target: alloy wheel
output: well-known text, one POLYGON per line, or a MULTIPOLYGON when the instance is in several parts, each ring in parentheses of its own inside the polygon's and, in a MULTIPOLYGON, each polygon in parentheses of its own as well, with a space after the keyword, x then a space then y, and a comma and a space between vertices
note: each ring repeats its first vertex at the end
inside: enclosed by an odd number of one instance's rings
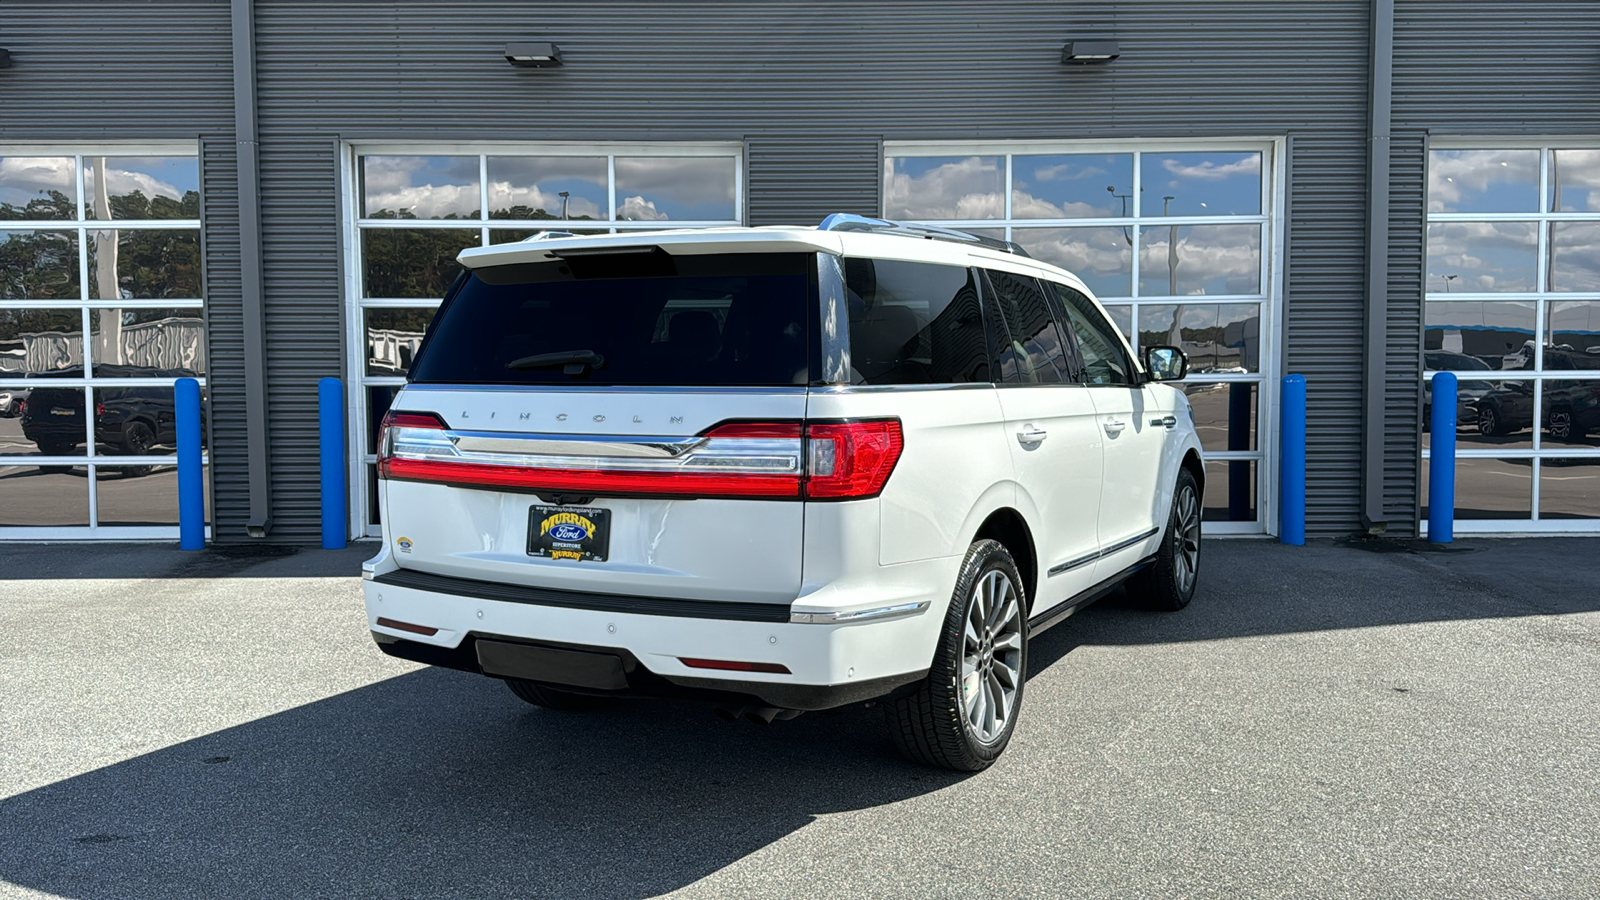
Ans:
POLYGON ((1022 677, 1022 611, 1018 593, 1005 573, 992 570, 984 574, 974 587, 967 604, 961 667, 961 703, 966 722, 981 743, 993 743, 1004 735, 1015 710, 1022 677))
POLYGON ((1177 551, 1174 555, 1175 569, 1174 573, 1180 593, 1187 594, 1193 587, 1197 574, 1201 532, 1201 516, 1196 492, 1191 485, 1185 484, 1181 488, 1176 504, 1175 538, 1177 551))

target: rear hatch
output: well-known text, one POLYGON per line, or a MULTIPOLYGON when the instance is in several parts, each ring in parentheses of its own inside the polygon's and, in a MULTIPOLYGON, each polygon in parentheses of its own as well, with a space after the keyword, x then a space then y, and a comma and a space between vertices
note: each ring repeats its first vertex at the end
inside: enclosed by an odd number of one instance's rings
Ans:
POLYGON ((642 597, 788 603, 800 588, 803 532, 803 419, 815 365, 816 257, 813 251, 669 254, 658 246, 633 246, 473 269, 441 307, 386 423, 380 451, 385 536, 402 568, 494 582, 642 597))

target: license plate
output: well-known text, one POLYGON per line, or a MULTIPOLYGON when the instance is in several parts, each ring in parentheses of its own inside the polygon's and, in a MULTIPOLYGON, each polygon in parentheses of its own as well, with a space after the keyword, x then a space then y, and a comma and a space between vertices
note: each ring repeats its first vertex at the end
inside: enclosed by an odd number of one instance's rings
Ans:
POLYGON ((528 554, 534 557, 601 562, 606 560, 609 541, 609 519, 611 511, 607 509, 557 506, 533 506, 530 510, 528 554))
POLYGON ((58 416, 72 416, 76 414, 76 409, 55 407, 51 409, 51 414, 58 416))

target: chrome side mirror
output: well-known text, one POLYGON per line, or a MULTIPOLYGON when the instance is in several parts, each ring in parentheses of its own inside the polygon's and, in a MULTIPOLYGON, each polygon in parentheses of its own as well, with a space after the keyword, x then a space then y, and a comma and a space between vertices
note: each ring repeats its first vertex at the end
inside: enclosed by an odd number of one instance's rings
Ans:
POLYGON ((1183 379, 1188 374, 1188 357, 1180 348, 1164 345, 1145 346, 1143 353, 1145 365, 1151 381, 1174 381, 1183 379))

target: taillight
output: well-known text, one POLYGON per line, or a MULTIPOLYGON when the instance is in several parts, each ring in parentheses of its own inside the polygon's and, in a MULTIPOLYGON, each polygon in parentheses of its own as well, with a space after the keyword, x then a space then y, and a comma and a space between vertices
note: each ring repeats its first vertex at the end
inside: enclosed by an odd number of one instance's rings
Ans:
POLYGON ((878 496, 894 469, 903 449, 903 438, 900 423, 896 418, 835 423, 809 423, 807 428, 809 465, 805 493, 809 499, 856 499, 878 496))
POLYGON ((567 455, 573 442, 553 439, 560 450, 548 450, 552 436, 494 434, 495 449, 484 449, 473 434, 456 435, 433 413, 390 412, 384 419, 379 440, 379 476, 387 479, 432 482, 527 492, 601 496, 730 498, 735 499, 859 499, 878 495, 893 470, 903 445, 897 419, 851 422, 729 422, 714 427, 662 454, 663 444, 654 444, 649 452, 618 455, 567 455), (516 447, 526 441, 526 452, 516 447))
POLYGON ((95 415, 98 417, 104 417, 105 413, 105 404, 102 402, 96 402, 95 407, 95 415))

